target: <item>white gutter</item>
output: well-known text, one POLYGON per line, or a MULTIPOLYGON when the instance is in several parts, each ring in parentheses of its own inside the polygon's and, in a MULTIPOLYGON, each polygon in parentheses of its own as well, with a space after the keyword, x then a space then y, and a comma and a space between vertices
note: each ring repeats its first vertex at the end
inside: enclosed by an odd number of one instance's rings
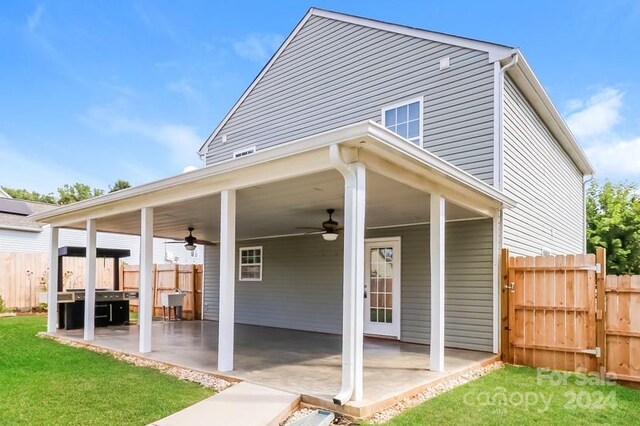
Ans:
POLYGON ((583 178, 583 223, 584 237, 583 244, 584 244, 583 248, 583 252, 587 253, 588 242, 588 238, 587 207, 587 192, 588 190, 587 185, 594 179, 594 175, 593 174, 589 175, 584 175, 583 178))
POLYGON ((584 175, 594 174, 594 170, 593 166, 563 118, 553 103, 551 99, 531 68, 523 54, 518 49, 514 49, 513 53, 518 54, 519 58, 517 65, 509 73, 515 83, 551 132, 584 175))
POLYGON ((355 286, 356 279, 354 266, 356 260, 354 243, 355 239, 354 225, 356 221, 356 203, 355 190, 357 185, 356 174, 343 159, 339 145, 334 144, 330 146, 330 162, 344 178, 345 184, 344 231, 343 301, 342 366, 342 387, 340 391, 333 399, 336 404, 343 405, 350 400, 353 395, 355 387, 356 349, 355 338, 356 330, 354 314, 356 310, 355 301, 356 301, 355 286))

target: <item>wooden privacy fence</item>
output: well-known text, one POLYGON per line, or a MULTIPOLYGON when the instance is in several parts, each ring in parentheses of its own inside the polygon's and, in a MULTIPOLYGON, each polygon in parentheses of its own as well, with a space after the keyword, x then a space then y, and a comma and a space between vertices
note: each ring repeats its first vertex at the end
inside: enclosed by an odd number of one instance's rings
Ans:
POLYGON ((604 290, 606 294, 605 331, 606 338, 603 350, 606 354, 607 376, 609 378, 631 381, 640 381, 640 276, 607 276, 604 290))
MULTIPOLYGON (((175 291, 177 288, 185 294, 182 315, 184 319, 202 319, 202 309, 203 265, 186 265, 168 264, 166 265, 154 265, 153 274, 153 284, 154 316, 162 316, 161 294, 175 291)), ((139 287, 139 265, 124 265, 121 269, 122 290, 129 290, 138 291, 139 287)), ((131 300, 130 305, 133 311, 137 311, 138 307, 138 300, 131 300)))
POLYGON ((597 372, 603 377, 636 382, 640 382, 640 276, 606 276, 606 252, 600 248, 596 254, 579 255, 527 257, 510 257, 507 249, 502 252, 502 287, 501 310, 502 314, 501 349, 503 360, 510 363, 568 371, 597 372))
MULTIPOLYGON (((0 294, 7 308, 22 310, 28 310, 38 305, 38 294, 45 290, 48 283, 49 255, 45 253, 0 253, 0 294)), ((63 260, 63 284, 65 289, 84 288, 84 277, 85 265, 84 258, 66 257, 63 260)), ((96 288, 113 288, 113 259, 97 259, 97 275, 96 288)))

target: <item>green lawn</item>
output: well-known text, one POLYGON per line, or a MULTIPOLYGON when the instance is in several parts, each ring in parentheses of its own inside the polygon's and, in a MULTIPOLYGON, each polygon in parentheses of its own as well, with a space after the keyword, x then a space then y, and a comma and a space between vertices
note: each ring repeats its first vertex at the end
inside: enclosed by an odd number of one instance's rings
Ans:
POLYGON ((36 337, 36 333, 45 330, 46 317, 24 317, 0 318, 0 425, 28 424, 33 425, 77 425, 109 424, 126 425, 143 425, 177 411, 213 394, 213 390, 186 382, 152 369, 136 367, 106 355, 63 345, 51 340, 36 337))
POLYGON ((477 425, 585 425, 598 424, 621 425, 640 425, 640 390, 634 390, 583 376, 560 373, 539 373, 533 368, 508 366, 454 389, 404 412, 386 424, 395 426, 400 425, 452 424, 477 425))

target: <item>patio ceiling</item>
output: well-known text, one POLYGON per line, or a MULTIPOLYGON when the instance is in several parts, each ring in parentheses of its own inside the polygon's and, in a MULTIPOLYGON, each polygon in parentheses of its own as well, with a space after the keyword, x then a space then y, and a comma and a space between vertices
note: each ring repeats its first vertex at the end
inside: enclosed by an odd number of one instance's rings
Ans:
MULTIPOLYGON (((326 208, 336 208, 335 219, 343 224, 344 181, 338 172, 331 170, 287 180, 237 190, 237 238, 243 239, 304 233, 298 227, 318 227, 327 217, 326 208)), ((429 195, 420 191, 370 171, 367 175, 367 202, 366 223, 369 228, 423 223, 429 221, 429 195)), ((177 203, 156 207, 154 217, 154 234, 159 237, 182 239, 188 233, 187 228, 192 225, 195 229, 194 234, 199 238, 214 241, 219 239, 220 198, 218 193, 177 203)), ((140 234, 140 215, 138 211, 97 219, 97 226, 99 231, 133 234, 140 234)), ((446 203, 447 220, 454 220, 478 218, 479 214, 450 203, 446 203)), ((84 229, 85 221, 69 225, 75 228, 84 229)))

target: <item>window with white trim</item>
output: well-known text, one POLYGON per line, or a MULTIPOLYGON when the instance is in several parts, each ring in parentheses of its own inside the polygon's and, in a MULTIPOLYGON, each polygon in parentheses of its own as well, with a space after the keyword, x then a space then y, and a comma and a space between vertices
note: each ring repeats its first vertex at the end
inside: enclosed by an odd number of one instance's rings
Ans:
POLYGON ((261 246, 257 246, 255 247, 244 247, 239 249, 239 281, 262 281, 262 260, 263 250, 261 246))
POLYGON ((256 147, 254 146, 252 147, 243 149, 239 151, 235 151, 233 154, 233 158, 239 158, 252 154, 256 152, 256 147))
POLYGON ((408 101, 382 108, 382 123, 385 127, 419 146, 422 146, 422 98, 408 101))

